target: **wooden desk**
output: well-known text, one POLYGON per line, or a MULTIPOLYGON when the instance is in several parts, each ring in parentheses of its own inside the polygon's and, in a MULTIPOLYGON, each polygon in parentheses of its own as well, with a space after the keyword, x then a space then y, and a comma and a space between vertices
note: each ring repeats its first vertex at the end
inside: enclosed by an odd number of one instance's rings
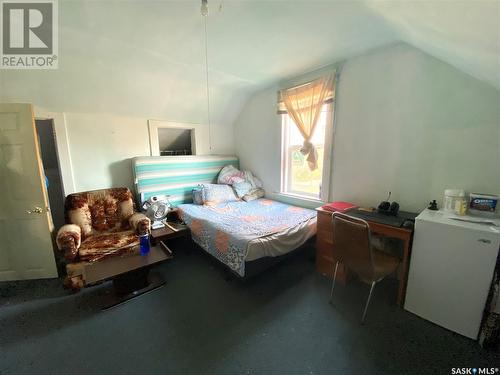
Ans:
MULTIPOLYGON (((335 255, 335 249, 333 243, 332 218, 333 212, 317 207, 317 229, 316 264, 317 271, 330 277, 333 278, 334 267, 336 262, 335 255)), ((405 228, 392 226, 375 222, 367 219, 371 232, 377 234, 402 240, 403 244, 403 255, 401 265, 398 271, 399 286, 397 300, 399 306, 403 306, 406 287, 413 230, 405 228)), ((339 264, 337 275, 337 279, 341 284, 345 285, 348 275, 347 269, 341 264, 339 264)))

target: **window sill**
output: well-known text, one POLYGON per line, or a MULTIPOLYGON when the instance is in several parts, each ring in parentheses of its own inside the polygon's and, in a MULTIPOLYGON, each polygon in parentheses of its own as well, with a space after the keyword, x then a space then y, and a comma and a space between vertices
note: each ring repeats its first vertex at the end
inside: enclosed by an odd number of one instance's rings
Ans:
POLYGON ((297 202, 301 203, 305 206, 313 208, 319 207, 319 206, 324 204, 325 202, 319 198, 315 198, 298 195, 289 193, 279 192, 273 192, 273 195, 278 198, 282 198, 285 200, 297 202))

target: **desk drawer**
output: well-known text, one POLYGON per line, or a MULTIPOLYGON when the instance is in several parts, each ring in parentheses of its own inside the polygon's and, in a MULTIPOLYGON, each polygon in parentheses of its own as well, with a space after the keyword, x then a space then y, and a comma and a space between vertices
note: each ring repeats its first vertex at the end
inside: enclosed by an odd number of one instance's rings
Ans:
POLYGON ((331 230, 329 231, 318 229, 317 232, 317 239, 322 241, 331 245, 333 245, 333 234, 331 230))
POLYGON ((333 259, 333 247, 332 243, 324 240, 318 237, 316 243, 316 254, 317 254, 330 259, 333 259))
MULTIPOLYGON (((316 245, 316 268, 317 272, 325 275, 332 278, 334 273, 334 267, 336 262, 333 251, 334 251, 331 241, 326 240, 319 236, 318 235, 316 245)), ((347 271, 341 263, 338 268, 337 275, 337 279, 341 284, 345 284, 347 277, 347 271)))
POLYGON ((317 217, 317 226, 318 230, 332 231, 332 216, 331 214, 319 213, 317 217))
MULTIPOLYGON (((335 262, 334 263, 330 257, 330 259, 320 256, 316 256, 316 269, 318 273, 325 275, 333 279, 334 272, 335 262)), ((339 264, 337 272, 337 281, 344 285, 346 284, 347 278, 347 271, 343 265, 339 264)))

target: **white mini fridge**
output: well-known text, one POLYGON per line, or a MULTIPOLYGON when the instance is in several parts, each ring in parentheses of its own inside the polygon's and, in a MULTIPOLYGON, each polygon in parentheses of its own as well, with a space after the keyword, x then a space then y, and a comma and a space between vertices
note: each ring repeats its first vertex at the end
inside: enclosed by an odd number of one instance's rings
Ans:
POLYGON ((488 294, 492 280, 500 244, 500 220, 456 215, 442 211, 425 210, 416 218, 414 235, 405 302, 405 309, 421 317, 448 329, 473 339, 477 338, 488 294), (497 225, 481 224, 458 220, 455 218, 470 220, 491 220, 497 225))

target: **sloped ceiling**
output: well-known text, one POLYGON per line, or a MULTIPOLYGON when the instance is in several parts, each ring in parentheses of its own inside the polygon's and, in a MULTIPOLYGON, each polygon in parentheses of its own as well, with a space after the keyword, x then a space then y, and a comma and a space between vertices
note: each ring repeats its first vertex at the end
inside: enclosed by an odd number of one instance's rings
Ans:
MULTIPOLYGON (((500 89, 500 2, 492 2, 434 2, 274 1, 209 1, 208 41, 212 122, 219 124, 231 124, 250 94, 261 88, 288 77, 392 43, 403 41, 413 45, 500 89)), ((204 26, 198 0, 170 1, 59 1, 59 69, 52 71, 0 71, 0 101, 28 101, 55 111, 80 112, 100 112, 186 122, 205 123, 207 119, 204 56, 204 26)))
POLYGON ((365 4, 384 20, 391 29, 398 35, 400 39, 438 58, 479 79, 490 83, 500 89, 500 1, 441 1, 434 1, 411 1, 407 2, 389 1, 366 1, 365 4))

